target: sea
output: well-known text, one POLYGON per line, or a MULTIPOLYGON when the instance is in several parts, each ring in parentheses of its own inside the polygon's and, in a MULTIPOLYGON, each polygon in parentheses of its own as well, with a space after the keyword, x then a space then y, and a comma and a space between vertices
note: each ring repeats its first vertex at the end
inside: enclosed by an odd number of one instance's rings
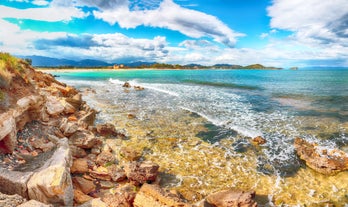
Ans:
POLYGON ((224 69, 196 70, 153 70, 149 69, 107 70, 97 70, 55 71, 51 72, 58 80, 82 90, 84 100, 99 111, 97 122, 101 123, 108 122, 113 123, 127 134, 128 140, 109 140, 116 151, 125 146, 131 147, 142 154, 142 159, 159 163, 163 187, 176 190, 191 203, 198 202, 208 194, 225 189, 240 189, 246 191, 255 191, 259 206, 348 206, 348 172, 342 172, 335 175, 322 175, 307 167, 297 156, 293 144, 295 138, 300 137, 321 147, 330 149, 337 148, 348 153, 348 70, 331 68, 313 68, 294 70, 228 70, 224 69), (267 142, 262 145, 257 145, 251 140, 258 136, 263 137, 267 142), (125 82, 131 83, 131 88, 122 87, 125 82), (132 86, 141 86, 145 90, 137 90, 132 86))

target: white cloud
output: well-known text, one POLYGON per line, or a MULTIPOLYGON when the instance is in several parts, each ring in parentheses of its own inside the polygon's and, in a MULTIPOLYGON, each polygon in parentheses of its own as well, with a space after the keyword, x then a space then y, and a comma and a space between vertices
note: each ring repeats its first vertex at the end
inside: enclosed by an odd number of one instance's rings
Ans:
POLYGON ((348 14, 348 5, 347 0, 332 0, 328 1, 316 0, 305 0, 307 1, 297 0, 288 1, 280 0, 274 0, 273 5, 268 8, 268 13, 271 18, 271 27, 279 29, 294 31, 298 39, 304 43, 316 43, 314 44, 342 43, 347 42, 347 36, 343 38, 339 36, 342 29, 347 28, 348 14))
POLYGON ((270 35, 267 33, 261 33, 260 38, 263 39, 264 39, 270 35))
POLYGON ((124 28, 133 28, 142 25, 153 27, 167 28, 168 29, 178 31, 190 37, 197 38, 206 36, 212 38, 216 41, 232 47, 236 44, 236 37, 243 36, 243 34, 235 32, 222 22, 215 17, 201 12, 180 7, 171 0, 164 0, 157 9, 152 10, 130 11, 127 4, 121 4, 111 10, 103 10, 102 6, 100 11, 94 11, 93 13, 95 17, 103 20, 113 25, 113 24, 117 23, 124 28))
POLYGON ((34 0, 32 3, 32 4, 40 6, 45 6, 49 4, 49 2, 45 0, 34 0))
POLYGON ((51 22, 62 21, 69 21, 73 18, 82 18, 86 16, 88 14, 85 14, 82 10, 78 8, 72 7, 51 6, 43 8, 39 8, 19 9, 0 5, 0 18, 7 18, 28 19, 51 22))

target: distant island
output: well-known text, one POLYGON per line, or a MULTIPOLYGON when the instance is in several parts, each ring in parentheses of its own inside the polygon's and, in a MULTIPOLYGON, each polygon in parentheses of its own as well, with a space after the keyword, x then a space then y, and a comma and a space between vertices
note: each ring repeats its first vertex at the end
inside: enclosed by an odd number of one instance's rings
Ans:
POLYGON ((103 61, 90 59, 80 60, 76 60, 60 59, 41 56, 20 56, 20 58, 24 59, 32 65, 39 68, 70 69, 90 68, 93 69, 103 68, 116 69, 177 69, 246 69, 269 70, 279 70, 283 68, 281 68, 264 66, 260 64, 255 64, 244 66, 232 64, 217 64, 208 66, 204 65, 196 64, 188 64, 184 65, 176 64, 170 64, 154 62, 144 62, 140 61, 136 62, 120 63, 108 63, 103 61))

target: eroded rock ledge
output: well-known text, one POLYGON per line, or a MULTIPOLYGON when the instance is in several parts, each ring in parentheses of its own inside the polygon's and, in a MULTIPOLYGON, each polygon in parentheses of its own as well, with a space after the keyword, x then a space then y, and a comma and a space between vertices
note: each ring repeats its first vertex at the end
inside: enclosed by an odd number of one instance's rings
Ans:
MULTIPOLYGON (((22 87, 30 87, 30 91, 24 89, 19 98, 11 97, 12 105, 5 110, 0 111, 0 156, 1 160, 0 169, 0 193, 0 205, 28 207, 33 206, 76 206, 85 207, 96 206, 100 207, 127 206, 145 207, 160 206, 196 206, 186 202, 179 194, 162 189, 159 185, 158 164, 147 161, 139 161, 141 155, 128 147, 117 150, 107 145, 106 139, 126 139, 127 135, 116 130, 114 125, 110 123, 95 125, 96 111, 92 109, 83 101, 80 93, 75 89, 59 82, 50 75, 38 72, 29 66, 23 63, 25 67, 24 74, 13 74, 22 84, 16 86, 16 92, 20 91, 22 87), (121 163, 117 159, 116 153, 125 157, 121 163)), ((239 206, 241 198, 248 198, 242 206, 256 206, 252 194, 237 192, 238 196, 230 196, 224 204, 208 201, 210 206, 239 206), (233 201, 234 197, 238 200, 233 201)), ((15 96, 10 90, 6 90, 8 96, 15 96)), ((206 206, 205 202, 200 202, 199 206, 206 206)))

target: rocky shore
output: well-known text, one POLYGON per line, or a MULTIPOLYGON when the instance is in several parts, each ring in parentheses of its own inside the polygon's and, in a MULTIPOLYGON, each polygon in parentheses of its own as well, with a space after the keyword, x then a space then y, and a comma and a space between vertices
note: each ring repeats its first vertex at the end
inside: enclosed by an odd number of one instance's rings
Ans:
POLYGON ((2 69, 1 80, 8 82, 1 85, 0 128, 0 206, 19 206, 23 207, 36 206, 79 206, 83 207, 92 206, 135 206, 139 207, 162 206, 256 206, 254 199, 255 192, 227 191, 211 195, 197 204, 189 204, 177 192, 164 189, 160 187, 159 165, 142 159, 140 155, 130 147, 123 147, 117 152, 107 145, 106 139, 127 139, 127 135, 116 130, 114 125, 108 123, 95 125, 97 111, 91 108, 84 102, 80 93, 75 89, 57 81, 51 75, 36 71, 23 60, 16 59, 7 54, 2 54, 2 69))
MULTIPOLYGON (((51 75, 37 71, 24 61, 13 57, 7 54, 1 54, 0 65, 0 192, 0 206, 19 206, 23 207, 38 206, 77 206, 84 207, 123 206, 150 207, 181 206, 214 207, 257 206, 254 191, 246 192, 241 190, 229 189, 213 193, 204 197, 198 202, 193 203, 186 200, 179 192, 163 188, 160 184, 162 178, 159 165, 146 159, 141 153, 129 146, 110 146, 117 140, 128 140, 128 134, 117 129, 112 123, 94 123, 98 112, 87 105, 79 91, 56 80, 51 75)), ((297 154, 307 165, 318 172, 325 174, 334 174, 347 169, 348 158, 339 150, 327 151, 298 137, 294 143, 297 154)), ((252 140, 257 145, 263 145, 267 141, 261 137, 257 137, 252 140)), ((124 83, 125 88, 131 88, 130 83, 124 83)), ((140 85, 133 90, 145 90, 140 85)))

